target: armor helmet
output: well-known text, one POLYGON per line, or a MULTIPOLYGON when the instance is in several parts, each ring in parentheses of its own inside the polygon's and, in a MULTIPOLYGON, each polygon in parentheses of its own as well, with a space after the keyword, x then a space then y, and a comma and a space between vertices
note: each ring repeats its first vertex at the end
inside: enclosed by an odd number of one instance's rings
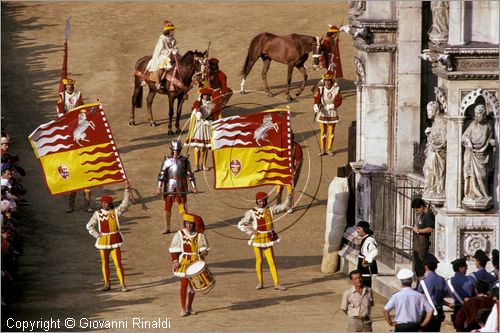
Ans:
POLYGON ((172 140, 170 144, 170 149, 173 151, 181 151, 182 149, 182 144, 180 140, 172 140))

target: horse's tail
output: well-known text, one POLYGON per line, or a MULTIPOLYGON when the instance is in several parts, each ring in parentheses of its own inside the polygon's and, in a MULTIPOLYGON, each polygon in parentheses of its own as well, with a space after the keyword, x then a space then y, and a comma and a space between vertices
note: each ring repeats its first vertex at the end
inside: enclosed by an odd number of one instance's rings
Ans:
POLYGON ((240 73, 241 76, 246 77, 249 73, 255 63, 262 52, 263 47, 262 46, 262 42, 272 36, 271 34, 263 32, 254 37, 251 42, 248 50, 244 65, 240 73))
POLYGON ((132 104, 137 108, 142 108, 143 90, 143 86, 144 74, 146 71, 146 67, 151 57, 152 56, 144 56, 138 60, 135 66, 134 76, 135 82, 134 93, 132 97, 132 104))

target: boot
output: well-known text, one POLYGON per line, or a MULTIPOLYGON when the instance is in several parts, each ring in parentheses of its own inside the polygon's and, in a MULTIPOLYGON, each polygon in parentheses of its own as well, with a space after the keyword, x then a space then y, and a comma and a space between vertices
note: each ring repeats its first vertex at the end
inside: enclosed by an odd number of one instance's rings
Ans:
POLYGON ((171 213, 166 211, 164 211, 164 220, 165 228, 162 233, 163 234, 167 234, 171 232, 170 230, 171 220, 171 213))
POLYGON ((71 192, 69 196, 69 201, 68 210, 67 208, 66 213, 72 213, 74 211, 76 198, 76 192, 71 192))
POLYGON ((89 190, 84 190, 84 197, 86 206, 85 211, 90 213, 93 212, 93 211, 91 207, 91 191, 89 190))
POLYGON ((163 68, 158 70, 158 81, 155 86, 158 90, 165 89, 165 86, 163 82, 166 70, 163 68))
POLYGON ((105 281, 105 283, 102 289, 101 289, 102 291, 106 291, 110 290, 110 281, 105 281))

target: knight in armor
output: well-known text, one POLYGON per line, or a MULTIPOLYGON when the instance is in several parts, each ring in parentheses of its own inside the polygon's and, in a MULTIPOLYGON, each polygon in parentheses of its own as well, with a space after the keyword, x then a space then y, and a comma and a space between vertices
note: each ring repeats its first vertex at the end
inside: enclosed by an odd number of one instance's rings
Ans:
POLYGON ((216 58, 211 58, 208 60, 209 66, 207 76, 206 86, 214 90, 212 97, 212 99, 216 106, 212 116, 213 120, 217 120, 221 118, 220 117, 221 109, 226 106, 232 96, 233 92, 227 85, 227 76, 223 71, 219 69, 219 60, 216 58))
POLYGON ((166 20, 163 25, 163 34, 160 35, 155 47, 152 57, 147 66, 146 69, 151 72, 158 71, 158 81, 156 85, 156 89, 164 89, 164 83, 166 72, 173 68, 179 51, 178 51, 176 39, 174 38, 175 30, 175 26, 170 20, 166 20))
POLYGON ((208 253, 209 249, 209 245, 206 236, 198 230, 199 225, 196 221, 200 219, 197 215, 185 213, 183 216, 183 222, 184 228, 176 233, 173 238, 169 250, 173 263, 173 271, 175 276, 180 277, 181 286, 180 293, 182 310, 180 316, 183 317, 190 315, 194 315, 197 313, 192 308, 192 304, 194 299, 195 293, 186 276, 186 271, 189 265, 199 260, 204 260, 208 253))
MULTIPOLYGON (((57 108, 59 118, 69 111, 80 106, 84 104, 84 101, 81 92, 75 89, 75 80, 68 78, 63 80, 63 83, 65 87, 65 91, 59 93, 58 97, 57 108)), ((91 203, 91 190, 85 189, 83 193, 85 202, 85 211, 90 213, 92 212, 91 203)), ((69 204, 66 212, 70 213, 74 212, 77 193, 76 191, 70 193, 69 198, 69 204)))
POLYGON ((90 234, 96 238, 95 248, 99 249, 102 263, 102 271, 104 279, 104 286, 101 290, 105 291, 110 290, 109 254, 111 254, 117 273, 118 278, 120 282, 122 293, 127 291, 125 283, 125 279, 123 266, 121 262, 121 247, 123 243, 123 236, 120 231, 119 217, 123 214, 130 204, 130 185, 125 189, 124 198, 121 204, 115 209, 113 205, 113 198, 107 195, 101 196, 101 209, 95 212, 87 224, 86 227, 90 234))
POLYGON ((330 25, 325 37, 322 40, 320 47, 321 51, 320 64, 321 68, 325 68, 329 71, 332 71, 336 79, 343 78, 343 73, 340 55, 339 46, 339 40, 338 36, 340 29, 334 25, 330 25))
POLYGON ((322 75, 322 83, 316 89, 314 95, 314 104, 313 109, 315 113, 315 119, 320 125, 320 151, 319 156, 327 155, 334 155, 333 151, 334 133, 336 124, 339 120, 337 109, 342 103, 342 97, 340 93, 339 88, 335 80, 334 74, 332 72, 328 72, 322 75))
POLYGON ((166 234, 170 233, 171 210, 173 202, 177 202, 179 213, 181 216, 187 211, 187 194, 189 193, 188 182, 190 183, 192 189, 192 193, 198 193, 193 172, 192 173, 190 163, 187 157, 181 155, 182 145, 181 140, 173 140, 170 144, 170 148, 171 152, 170 156, 164 158, 158 178, 158 184, 155 194, 162 194, 164 202, 164 221, 165 227, 162 233, 166 234))
POLYGON ((210 129, 211 121, 215 107, 212 97, 213 90, 207 87, 199 89, 199 99, 194 102, 190 119, 190 123, 188 137, 185 144, 194 148, 194 159, 196 167, 195 171, 205 170, 209 170, 206 164, 207 163, 208 149, 210 148, 211 134, 210 129))
POLYGON ((274 256, 273 245, 279 242, 279 237, 273 227, 273 221, 274 215, 285 211, 289 209, 290 201, 289 195, 284 203, 279 205, 271 206, 267 206, 267 193, 259 191, 256 195, 256 202, 257 206, 247 211, 244 217, 239 221, 238 226, 239 229, 251 236, 248 244, 253 247, 256 258, 256 269, 258 280, 256 290, 264 289, 262 267, 263 255, 265 255, 273 280, 275 290, 286 290, 287 288, 280 284, 274 256))

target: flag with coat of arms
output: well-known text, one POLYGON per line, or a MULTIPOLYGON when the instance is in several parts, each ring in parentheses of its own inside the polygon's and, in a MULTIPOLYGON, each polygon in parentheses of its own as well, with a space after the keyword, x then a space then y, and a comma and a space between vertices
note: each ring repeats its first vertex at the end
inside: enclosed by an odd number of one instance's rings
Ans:
POLYGON ((246 188, 267 185, 290 185, 292 180, 291 171, 291 140, 290 113, 288 109, 272 109, 265 111, 246 115, 227 117, 212 123, 212 139, 211 146, 213 154, 214 176, 214 189, 225 189, 246 188))
POLYGON ((107 184, 126 181, 126 175, 104 111, 100 103, 93 103, 80 106, 52 121, 40 126, 29 136, 29 140, 41 166, 49 192, 53 195, 57 195, 107 184))

